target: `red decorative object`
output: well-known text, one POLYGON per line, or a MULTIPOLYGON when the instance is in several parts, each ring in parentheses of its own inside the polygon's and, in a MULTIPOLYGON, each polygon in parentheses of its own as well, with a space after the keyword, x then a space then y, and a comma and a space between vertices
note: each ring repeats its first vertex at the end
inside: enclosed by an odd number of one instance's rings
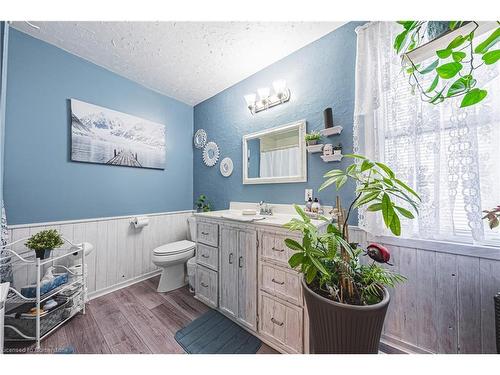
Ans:
POLYGON ((385 247, 379 244, 374 243, 370 243, 367 248, 366 252, 369 257, 375 261, 379 263, 385 263, 389 265, 393 265, 389 263, 390 258, 390 254, 389 250, 385 247))

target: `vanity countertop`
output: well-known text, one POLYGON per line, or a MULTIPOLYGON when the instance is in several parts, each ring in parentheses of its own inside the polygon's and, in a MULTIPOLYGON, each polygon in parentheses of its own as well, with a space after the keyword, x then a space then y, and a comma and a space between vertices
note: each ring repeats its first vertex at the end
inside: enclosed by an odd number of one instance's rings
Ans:
MULTIPOLYGON (((294 214, 276 213, 270 216, 258 215, 243 215, 241 210, 222 210, 206 212, 201 212, 193 214, 197 217, 200 217, 214 219, 235 221, 241 223, 247 223, 260 226, 266 226, 283 227, 283 225, 287 223, 293 218, 299 219, 300 215, 294 214)), ((312 219, 312 223, 319 228, 328 224, 327 222, 320 220, 316 220, 312 219)))

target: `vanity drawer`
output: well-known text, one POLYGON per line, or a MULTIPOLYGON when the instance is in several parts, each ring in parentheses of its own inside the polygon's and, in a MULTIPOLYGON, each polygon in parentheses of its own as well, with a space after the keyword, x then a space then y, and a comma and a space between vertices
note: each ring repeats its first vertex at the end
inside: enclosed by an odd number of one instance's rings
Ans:
POLYGON ((217 307, 218 295, 218 281, 217 272, 214 271, 200 265, 197 265, 196 272, 196 297, 203 302, 208 305, 213 307, 217 307))
POLYGON ((277 266, 262 262, 260 271, 261 279, 261 289, 273 295, 281 298, 295 304, 301 306, 303 301, 301 284, 300 281, 300 274, 293 270, 277 266))
POLYGON ((198 222, 197 225, 197 241, 204 244, 216 247, 218 246, 218 224, 202 222, 198 222))
POLYGON ((288 259, 294 254, 294 251, 290 249, 285 245, 284 240, 287 238, 293 238, 292 236, 288 236, 272 234, 268 233, 263 233, 261 243, 260 249, 261 255, 263 259, 272 261, 284 266, 289 267, 288 263, 288 259))
POLYGON ((260 292, 260 306, 259 331, 262 336, 276 343, 289 353, 303 353, 303 309, 285 302, 281 302, 266 293, 260 292))
POLYGON ((218 248, 216 247, 209 246, 198 243, 196 253, 197 264, 203 265, 216 271, 218 270, 218 248))

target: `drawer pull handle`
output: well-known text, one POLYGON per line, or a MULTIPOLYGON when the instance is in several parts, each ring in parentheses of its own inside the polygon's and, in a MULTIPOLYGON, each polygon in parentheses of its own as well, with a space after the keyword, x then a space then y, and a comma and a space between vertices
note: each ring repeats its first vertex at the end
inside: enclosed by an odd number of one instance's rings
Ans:
POLYGON ((284 249, 280 249, 273 247, 272 246, 272 250, 278 252, 284 252, 284 249))
POLYGON ((200 255, 204 258, 209 258, 209 255, 205 254, 200 255))
POLYGON ((228 260, 229 264, 233 264, 233 253, 231 253, 229 254, 229 258, 228 260))
POLYGON ((240 269, 241 268, 243 267, 243 256, 240 256, 239 259, 238 264, 240 269))
POLYGON ((207 286, 208 288, 208 284, 206 284, 203 282, 201 282, 201 286, 206 288, 207 286))
POLYGON ((272 282, 277 284, 282 285, 286 282, 282 281, 278 281, 273 278, 272 281, 272 282))
POLYGON ((209 233, 207 232, 202 231, 201 234, 204 235, 209 235, 209 233))
POLYGON ((279 326, 283 326, 284 322, 280 322, 274 319, 274 317, 272 317, 271 320, 271 322, 279 326))

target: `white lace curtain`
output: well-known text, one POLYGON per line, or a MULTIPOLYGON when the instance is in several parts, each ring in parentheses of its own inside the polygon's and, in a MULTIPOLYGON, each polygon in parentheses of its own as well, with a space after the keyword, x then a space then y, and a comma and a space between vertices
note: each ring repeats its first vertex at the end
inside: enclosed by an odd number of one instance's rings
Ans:
MULTIPOLYGON (((446 240, 476 243, 500 244, 500 234, 497 230, 491 231, 482 217, 482 210, 492 208, 500 204, 500 88, 499 68, 495 66, 484 66, 476 72, 479 87, 489 90, 487 98, 479 104, 464 109, 459 108, 460 98, 435 105, 422 102, 418 94, 412 95, 407 75, 401 71, 401 62, 392 47, 394 38, 402 28, 394 22, 373 22, 358 28, 354 123, 354 151, 384 162, 390 166, 402 180, 407 181, 420 195, 422 199, 420 214, 416 220, 402 220, 402 236, 427 239, 446 240)), ((359 214, 360 225, 375 234, 387 233, 378 215, 360 209, 359 214)), ((429 87, 434 76, 429 73, 423 87, 429 87)))

